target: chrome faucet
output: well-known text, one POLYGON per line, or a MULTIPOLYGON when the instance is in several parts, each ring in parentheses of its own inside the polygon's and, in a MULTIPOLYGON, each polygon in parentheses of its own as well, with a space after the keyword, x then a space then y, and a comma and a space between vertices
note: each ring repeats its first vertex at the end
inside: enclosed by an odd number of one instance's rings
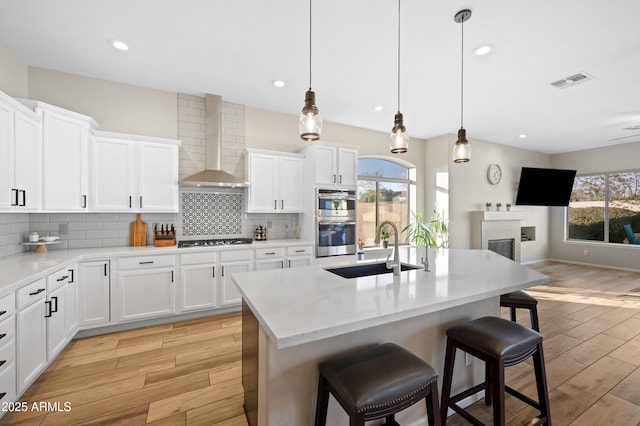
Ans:
POLYGON ((391 255, 387 255, 386 265, 387 269, 393 269, 393 276, 400 276, 399 246, 399 237, 397 228, 395 224, 389 221, 384 221, 380 223, 380 224, 376 232, 375 243, 379 245, 381 231, 384 226, 388 224, 392 227, 394 234, 394 255, 393 262, 389 261, 391 255))

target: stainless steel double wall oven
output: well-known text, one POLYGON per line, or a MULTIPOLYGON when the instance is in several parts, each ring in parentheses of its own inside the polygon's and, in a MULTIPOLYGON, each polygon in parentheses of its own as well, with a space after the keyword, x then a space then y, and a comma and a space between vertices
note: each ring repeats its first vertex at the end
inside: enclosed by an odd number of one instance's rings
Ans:
POLYGON ((316 200, 316 220, 317 224, 316 235, 316 252, 318 257, 338 255, 353 254, 357 252, 356 239, 356 206, 357 202, 356 191, 349 190, 317 189, 316 200))

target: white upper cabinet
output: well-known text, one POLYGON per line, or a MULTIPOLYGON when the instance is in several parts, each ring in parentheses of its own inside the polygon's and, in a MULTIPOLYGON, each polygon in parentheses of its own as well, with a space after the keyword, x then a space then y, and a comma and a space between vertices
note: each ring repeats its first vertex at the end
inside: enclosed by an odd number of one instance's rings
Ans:
POLYGON ((33 109, 42 119, 42 210, 50 212, 66 211, 70 212, 87 210, 88 202, 88 146, 90 130, 97 128, 97 123, 90 117, 50 105, 36 101, 22 100, 24 104, 33 109))
POLYGON ((358 153, 355 148, 332 145, 315 144, 310 146, 303 151, 307 157, 307 165, 312 170, 311 174, 314 185, 328 188, 336 187, 343 188, 355 188, 357 185, 357 167, 358 153))
POLYGON ((247 212, 299 213, 303 211, 303 206, 304 156, 297 154, 280 153, 248 149, 248 178, 249 182, 248 195, 248 205, 247 212))
POLYGON ((21 104, 0 91, 0 211, 37 211, 41 204, 41 135, 40 118, 21 104))
POLYGON ((178 150, 181 143, 176 140, 164 139, 95 131, 91 143, 91 182, 90 211, 117 211, 178 212, 178 150))

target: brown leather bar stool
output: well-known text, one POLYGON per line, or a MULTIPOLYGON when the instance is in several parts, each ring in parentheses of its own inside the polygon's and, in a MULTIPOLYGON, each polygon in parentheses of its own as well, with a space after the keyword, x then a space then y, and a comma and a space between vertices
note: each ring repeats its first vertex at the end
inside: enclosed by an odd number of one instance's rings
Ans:
POLYGON ((516 309, 525 309, 529 310, 531 324, 531 328, 539 332, 539 327, 537 311, 537 300, 525 292, 520 290, 505 294, 500 296, 500 306, 509 308, 511 321, 516 322, 516 309))
POLYGON ((514 322, 502 318, 487 316, 448 329, 442 394, 441 411, 442 425, 446 424, 448 407, 474 425, 483 425, 480 421, 464 410, 456 403, 483 390, 485 390, 485 404, 490 405, 493 398, 493 413, 494 425, 505 425, 505 391, 539 410, 540 414, 531 424, 542 424, 551 425, 546 377, 541 335, 537 332, 514 322), (458 348, 485 362, 485 381, 454 396, 450 396, 456 349, 458 348), (534 369, 536 378, 538 401, 535 401, 510 387, 505 385, 505 367, 516 365, 533 356, 534 369))
POLYGON ((386 425, 398 425, 394 418, 396 413, 425 398, 429 425, 440 425, 440 415, 438 403, 437 372, 428 364, 410 352, 392 343, 387 343, 367 349, 326 360, 319 365, 320 370, 315 422, 315 426, 324 426, 326 422, 329 396, 331 393, 350 417, 350 426, 364 425, 365 421, 386 417, 386 425))

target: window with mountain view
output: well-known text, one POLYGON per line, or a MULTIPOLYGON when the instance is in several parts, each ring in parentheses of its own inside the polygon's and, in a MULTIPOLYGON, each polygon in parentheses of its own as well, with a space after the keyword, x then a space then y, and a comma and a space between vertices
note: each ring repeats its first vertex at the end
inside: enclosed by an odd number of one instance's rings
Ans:
MULTIPOLYGON (((358 162, 358 179, 357 234, 362 240, 366 246, 374 246, 375 232, 380 222, 388 220, 394 223, 400 231, 409 223, 409 213, 415 198, 415 169, 388 160, 372 158, 360 158, 358 162)), ((390 242, 394 241, 395 236, 391 235, 390 242)))
POLYGON ((615 243, 624 243, 626 236, 623 228, 624 224, 630 224, 634 231, 640 232, 640 171, 630 171, 593 175, 577 176, 574 182, 571 199, 568 210, 568 238, 572 240, 588 240, 615 243))

